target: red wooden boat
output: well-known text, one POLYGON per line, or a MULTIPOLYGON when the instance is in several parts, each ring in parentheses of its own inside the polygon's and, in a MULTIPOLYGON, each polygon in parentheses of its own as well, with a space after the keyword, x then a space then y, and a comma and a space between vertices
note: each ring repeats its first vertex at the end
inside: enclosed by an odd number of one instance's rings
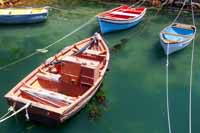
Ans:
POLYGON ((87 104, 92 97, 98 89, 102 81, 107 69, 110 57, 109 50, 106 44, 100 34, 96 33, 95 35, 64 49, 54 56, 50 58, 32 72, 7 93, 5 97, 9 105, 14 107, 14 109, 18 109, 22 108, 25 104, 29 103, 30 105, 27 109, 28 114, 30 119, 36 121, 42 122, 48 124, 57 123, 61 123, 76 113, 87 104))
POLYGON ((127 29, 137 25, 139 23, 140 23, 146 12, 146 8, 142 7, 139 7, 133 8, 127 5, 123 5, 123 6, 118 7, 108 11, 106 11, 97 15, 101 30, 102 33, 106 33, 119 30, 127 29))

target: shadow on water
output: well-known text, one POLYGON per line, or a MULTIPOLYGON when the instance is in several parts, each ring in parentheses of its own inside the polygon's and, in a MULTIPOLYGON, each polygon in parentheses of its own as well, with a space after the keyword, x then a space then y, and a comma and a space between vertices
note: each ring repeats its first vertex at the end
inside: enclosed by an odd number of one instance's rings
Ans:
POLYGON ((25 112, 18 114, 15 119, 12 119, 12 121, 16 121, 16 124, 22 128, 24 129, 24 126, 28 132, 28 130, 32 130, 36 127, 41 130, 46 130, 46 128, 50 128, 53 131, 62 130, 62 128, 66 128, 66 126, 70 126, 73 121, 76 120, 75 117, 80 117, 80 114, 84 112, 88 115, 88 120, 92 120, 93 121, 101 119, 101 115, 102 116, 104 111, 108 110, 109 103, 107 99, 106 98, 106 94, 104 90, 103 89, 103 83, 102 83, 94 97, 92 98, 86 106, 84 110, 83 108, 80 112, 76 113, 73 117, 71 117, 68 119, 62 124, 53 123, 45 124, 40 122, 34 121, 30 121, 26 120, 25 116, 24 115, 25 112))
POLYGON ((43 26, 47 23, 49 22, 47 22, 48 20, 45 21, 36 23, 25 24, 27 23, 19 24, 0 24, 0 29, 6 29, 6 30, 15 28, 17 29, 20 28, 18 29, 30 27, 31 28, 35 28, 43 26))
POLYGON ((86 110, 88 114, 90 120, 96 120, 100 119, 101 115, 102 117, 103 111, 106 111, 108 107, 108 102, 106 98, 106 94, 104 90, 102 89, 103 87, 103 83, 102 83, 99 89, 95 95, 91 100, 87 106, 86 105, 86 110))
POLYGON ((155 58, 156 58, 156 62, 158 59, 158 61, 162 60, 166 58, 166 56, 162 47, 161 46, 159 41, 156 41, 155 45, 154 43, 154 47, 152 47, 151 52, 148 52, 152 55, 148 57, 155 58))
POLYGON ((128 42, 129 39, 128 38, 124 38, 122 39, 121 39, 119 43, 115 44, 114 46, 110 48, 110 51, 111 55, 114 54, 118 53, 119 51, 125 47, 128 42))
MULTIPOLYGON (((166 54, 165 54, 163 49, 162 46, 161 46, 159 41, 158 41, 154 44, 154 48, 153 46, 150 53, 149 51, 150 55, 147 57, 149 57, 152 63, 156 63, 157 64, 161 62, 163 63, 161 64, 165 64, 166 62, 166 54), (156 60, 151 60, 152 58, 156 60), (152 62, 152 61, 156 61, 157 62, 152 62)), ((182 52, 180 51, 178 51, 172 54, 170 54, 169 58, 169 62, 171 57, 171 59, 174 58, 175 58, 180 55, 177 54, 182 52)), ((174 62, 171 61, 169 65, 169 69, 172 70, 176 70, 176 64, 175 66, 174 62)))
POLYGON ((14 61, 28 55, 33 52, 39 47, 41 47, 42 44, 40 40, 36 40, 38 39, 32 37, 28 37, 24 38, 24 40, 19 41, 19 45, 12 45, 12 39, 11 42, 9 41, 8 40, 11 40, 9 38, 9 36, 6 41, 6 38, 5 38, 0 41, 0 43, 5 44, 3 45, 7 47, 2 47, 0 50, 0 64, 3 64, 8 63, 12 61, 14 61))

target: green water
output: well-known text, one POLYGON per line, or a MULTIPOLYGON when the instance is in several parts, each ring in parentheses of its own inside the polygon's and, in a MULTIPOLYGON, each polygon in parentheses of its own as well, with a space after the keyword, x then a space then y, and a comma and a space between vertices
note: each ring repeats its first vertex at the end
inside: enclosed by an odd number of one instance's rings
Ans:
MULTIPOLYGON (((53 127, 48 127, 28 122, 21 117, 13 117, 0 125, 0 131, 3 133, 12 133, 10 132, 22 133, 26 132, 31 133, 57 132, 64 133, 139 133, 168 133, 166 105, 165 70, 166 57, 159 43, 159 31, 173 20, 175 12, 171 12, 161 11, 158 15, 156 10, 149 10, 142 23, 133 29, 107 34, 103 36, 108 42, 111 52, 110 70, 107 74, 105 78, 99 95, 104 94, 106 98, 105 102, 101 103, 93 99, 86 108, 69 120, 59 126, 53 127), (89 114, 95 108, 98 112, 98 116, 92 119, 89 114)), ((48 20, 44 23, 28 25, 0 25, 0 65, 2 66, 23 57, 36 50, 50 44, 79 26, 99 12, 114 7, 111 5, 99 5, 86 3, 78 6, 62 5, 56 5, 66 9, 66 11, 58 11, 52 10, 48 20)), ((170 56, 169 75, 169 88, 170 110, 172 131, 178 133, 187 133, 189 121, 188 116, 189 90, 190 60, 191 62, 191 45, 184 50, 170 56)), ((72 44, 85 38, 92 35, 94 32, 99 31, 98 23, 95 21, 79 32, 50 48, 48 53, 44 54, 39 54, 25 61, 0 71, 0 93, 1 97, 0 104, 1 108, 0 113, 2 115, 6 112, 8 107, 3 97, 6 92, 7 92, 23 78, 47 58, 55 54, 65 46, 72 44)), ((197 33, 195 52, 192 98, 192 133, 199 133, 200 129, 199 115, 200 109, 198 101, 200 101, 200 91, 199 87, 200 73, 199 69, 200 63, 200 47, 198 43, 200 40, 199 33, 197 33)), ((181 21, 187 22, 191 22, 191 18, 186 15, 181 21)), ((195 20, 198 24, 199 19, 195 20)))

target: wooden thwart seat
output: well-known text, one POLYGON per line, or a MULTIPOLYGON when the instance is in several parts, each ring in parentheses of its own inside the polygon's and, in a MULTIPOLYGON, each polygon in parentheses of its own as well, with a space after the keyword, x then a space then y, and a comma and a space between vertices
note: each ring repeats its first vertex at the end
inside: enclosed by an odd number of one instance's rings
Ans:
POLYGON ((192 39, 194 37, 192 36, 185 35, 172 33, 168 32, 164 32, 164 31, 160 33, 165 34, 176 36, 180 36, 186 38, 192 39))
POLYGON ((181 24, 182 23, 177 23, 171 26, 173 27, 180 28, 189 30, 193 30, 193 25, 181 24))
POLYGON ((167 44, 171 44, 178 43, 180 41, 176 41, 170 40, 162 39, 164 43, 165 42, 167 44))
POLYGON ((61 76, 62 75, 56 74, 50 74, 46 75, 48 74, 38 73, 37 76, 40 80, 41 79, 57 82, 60 82, 61 76))
POLYGON ((114 15, 119 15, 133 17, 138 17, 139 15, 140 14, 128 13, 117 11, 112 12, 110 13, 114 15))
POLYGON ((56 104, 57 102, 57 104, 61 103, 70 104, 74 102, 75 98, 76 97, 72 97, 61 94, 53 91, 49 91, 48 89, 38 88, 33 88, 32 86, 28 86, 26 87, 22 87, 20 90, 24 93, 33 97, 37 97, 37 98, 39 97, 40 99, 47 100, 52 103, 52 102, 56 104))

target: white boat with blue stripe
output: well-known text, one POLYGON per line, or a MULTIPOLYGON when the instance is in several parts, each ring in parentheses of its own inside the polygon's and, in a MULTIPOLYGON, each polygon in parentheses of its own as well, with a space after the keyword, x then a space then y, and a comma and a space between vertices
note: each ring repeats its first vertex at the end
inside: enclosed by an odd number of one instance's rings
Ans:
POLYGON ((0 9, 0 23, 3 24, 13 24, 30 23, 35 23, 43 21, 47 19, 48 17, 48 9, 44 7, 40 8, 14 8, 0 9))
POLYGON ((196 27, 194 25, 190 25, 178 23, 174 23, 164 28, 160 33, 160 42, 162 47, 163 47, 165 54, 169 55, 170 54, 180 50, 186 47, 191 44, 191 43, 195 36, 196 32, 196 27), (169 45, 169 49, 168 47, 169 45))
POLYGON ((146 12, 146 8, 142 7, 134 8, 132 8, 126 5, 125 5, 118 7, 108 11, 101 13, 97 15, 100 26, 101 31, 102 33, 106 33, 114 31, 127 29, 132 27, 138 24, 142 19, 146 12))

